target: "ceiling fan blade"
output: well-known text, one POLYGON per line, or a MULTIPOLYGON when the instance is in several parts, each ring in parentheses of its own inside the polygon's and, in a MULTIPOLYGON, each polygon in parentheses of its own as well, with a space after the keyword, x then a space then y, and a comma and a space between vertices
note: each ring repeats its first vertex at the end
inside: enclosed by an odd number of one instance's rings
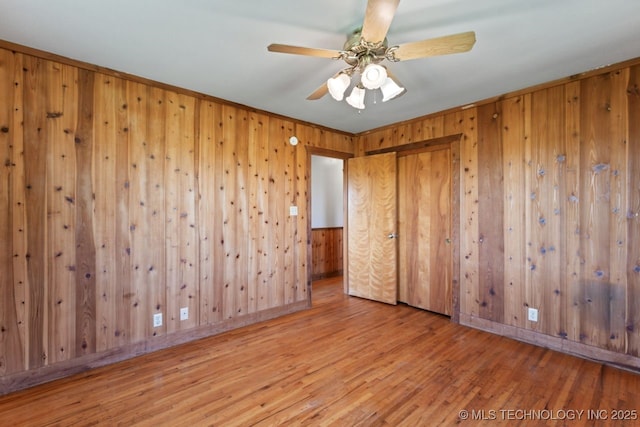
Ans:
POLYGON ((450 54, 466 52, 472 48, 476 40, 474 31, 451 35, 415 42, 406 43, 401 45, 393 52, 396 59, 402 61, 426 57, 450 54))
POLYGON ((321 98, 328 93, 328 87, 326 81, 324 84, 319 87, 305 99, 309 100, 317 100, 321 98))
POLYGON ((366 8, 364 21, 362 29, 361 36, 365 41, 372 43, 376 43, 384 41, 394 16, 400 0, 369 0, 366 8))
POLYGON ((278 44, 270 44, 267 49, 272 52, 284 53, 300 55, 319 57, 330 58, 332 59, 340 57, 340 52, 336 50, 332 50, 324 49, 301 47, 288 45, 278 44))

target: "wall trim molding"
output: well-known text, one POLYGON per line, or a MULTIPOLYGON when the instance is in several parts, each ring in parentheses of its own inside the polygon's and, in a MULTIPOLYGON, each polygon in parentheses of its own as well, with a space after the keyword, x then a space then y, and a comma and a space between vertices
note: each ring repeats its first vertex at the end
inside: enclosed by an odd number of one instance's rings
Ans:
POLYGON ((508 325, 480 318, 474 315, 464 313, 460 313, 460 325, 466 326, 526 343, 550 349, 556 351, 618 368, 640 373, 640 359, 627 354, 620 353, 544 334, 535 331, 508 325))
POLYGON ((214 324, 155 337, 133 344, 79 357, 39 368, 25 371, 0 377, 0 396, 83 372, 140 356, 153 352, 184 344, 223 333, 229 331, 307 309, 311 307, 309 301, 305 300, 283 306, 265 310, 240 317, 230 319, 214 324))

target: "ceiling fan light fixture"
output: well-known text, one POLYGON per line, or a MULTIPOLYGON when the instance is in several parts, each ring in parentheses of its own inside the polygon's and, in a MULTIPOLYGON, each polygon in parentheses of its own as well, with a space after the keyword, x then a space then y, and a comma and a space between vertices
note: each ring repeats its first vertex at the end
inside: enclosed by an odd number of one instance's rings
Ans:
POLYGON ((386 68, 382 66, 377 64, 369 64, 363 69, 361 77, 361 82, 364 87, 368 89, 376 89, 380 88, 387 78, 387 73, 386 68))
POLYGON ((327 84, 328 91, 335 100, 340 101, 343 99, 345 91, 349 86, 351 82, 351 78, 345 73, 341 73, 336 76, 328 79, 327 84))
POLYGON ((382 103, 392 99, 396 97, 405 91, 405 88, 400 86, 391 78, 387 77, 384 83, 380 86, 383 96, 382 103))
POLYGON ((365 89, 359 86, 355 86, 352 91, 350 95, 346 98, 346 102, 353 107, 357 109, 361 110, 365 109, 364 101, 365 95, 365 89))

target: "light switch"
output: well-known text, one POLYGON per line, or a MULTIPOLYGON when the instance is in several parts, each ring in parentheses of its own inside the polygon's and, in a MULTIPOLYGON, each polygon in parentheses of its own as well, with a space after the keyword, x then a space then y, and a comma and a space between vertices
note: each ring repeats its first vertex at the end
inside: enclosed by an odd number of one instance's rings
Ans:
POLYGON ((290 216, 297 216, 298 214, 298 207, 296 206, 290 206, 290 216))

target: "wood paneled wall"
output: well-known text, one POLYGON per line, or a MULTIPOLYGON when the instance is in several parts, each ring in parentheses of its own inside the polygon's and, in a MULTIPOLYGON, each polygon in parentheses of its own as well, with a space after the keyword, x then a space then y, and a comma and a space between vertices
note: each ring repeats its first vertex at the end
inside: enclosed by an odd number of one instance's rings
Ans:
POLYGON ((311 230, 312 262, 312 278, 317 279, 343 274, 343 254, 344 250, 343 227, 331 227, 329 228, 316 228, 311 230))
POLYGON ((640 160, 640 66, 638 62, 516 94, 354 136, 333 131, 147 81, 14 47, 0 50, 0 392, 5 392, 308 306, 308 167, 303 146, 314 146, 347 153, 356 153, 462 133, 460 156, 460 318, 462 323, 571 352, 640 367, 640 160), (527 306, 540 309, 538 322, 527 321, 527 306), (162 312, 163 326, 152 328, 152 316, 162 312), (189 320, 179 321, 179 308, 189 307, 189 320), (295 148, 286 143, 293 133, 302 142, 295 148), (289 205, 298 205, 299 216, 289 217, 289 205))
POLYGON ((461 265, 460 318, 463 323, 563 350, 640 367, 640 66, 631 65, 511 95, 473 107, 436 114, 363 134, 358 137, 358 151, 360 155, 367 151, 459 133, 464 134, 461 144, 460 239, 461 265), (527 319, 527 307, 539 308, 539 321, 532 322, 527 319))
POLYGON ((307 225, 308 166, 305 145, 347 152, 353 148, 351 136, 154 84, 0 48, 0 296, 0 370, 2 393, 85 368, 92 364, 109 362, 308 306, 307 225), (163 326, 154 328, 152 321, 154 313, 163 313, 163 326), (179 309, 188 307, 189 320, 179 321, 179 309), (288 144, 289 136, 296 134, 301 143, 295 148, 288 144), (288 216, 290 205, 298 205, 299 216, 288 216))

